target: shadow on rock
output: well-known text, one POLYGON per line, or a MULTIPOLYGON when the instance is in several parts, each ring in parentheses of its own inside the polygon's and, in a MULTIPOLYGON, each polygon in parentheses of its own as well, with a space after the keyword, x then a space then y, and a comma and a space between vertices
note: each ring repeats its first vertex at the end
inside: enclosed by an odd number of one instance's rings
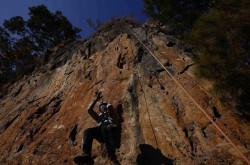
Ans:
POLYGON ((140 153, 137 157, 136 163, 137 161, 138 165, 173 165, 173 160, 166 157, 161 153, 161 150, 153 148, 151 145, 145 144, 140 144, 139 147, 141 151, 141 155, 140 153))
POLYGON ((122 103, 119 103, 116 109, 117 115, 118 115, 118 119, 117 123, 118 127, 113 130, 114 131, 113 133, 114 139, 113 137, 114 141, 113 139, 114 143, 114 147, 117 149, 119 149, 121 145, 121 134, 122 130, 121 123, 125 121, 124 120, 122 116, 123 116, 123 112, 122 103))

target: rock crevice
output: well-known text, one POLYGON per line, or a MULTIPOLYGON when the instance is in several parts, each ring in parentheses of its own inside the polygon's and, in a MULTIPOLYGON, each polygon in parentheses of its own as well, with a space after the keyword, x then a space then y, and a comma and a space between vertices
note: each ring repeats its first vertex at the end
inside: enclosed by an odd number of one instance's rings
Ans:
MULTIPOLYGON (((110 22, 84 41, 67 40, 44 54, 42 59, 33 72, 8 85, 0 93, 0 126, 1 130, 0 137, 0 164, 73 164, 73 158, 82 153, 81 149, 83 132, 87 128, 96 126, 95 121, 89 116, 87 109, 96 91, 101 91, 103 98, 99 101, 111 103, 117 113, 120 129, 120 148, 116 152, 118 160, 121 164, 209 164, 244 164, 244 160, 240 156, 227 142, 172 79, 168 74, 132 34, 125 29, 127 25, 148 45, 150 50, 158 57, 160 61, 177 80, 227 134, 248 158, 250 154, 249 149, 250 133, 249 124, 223 106, 204 89, 211 85, 209 81, 201 83, 193 74, 192 51, 182 42, 169 35, 162 25, 148 23, 137 25, 127 20, 119 19, 114 22, 110 22)), ((95 164, 108 164, 110 161, 105 153, 104 145, 94 140, 92 150, 95 164)), ((98 112, 99 102, 94 109, 98 112)))

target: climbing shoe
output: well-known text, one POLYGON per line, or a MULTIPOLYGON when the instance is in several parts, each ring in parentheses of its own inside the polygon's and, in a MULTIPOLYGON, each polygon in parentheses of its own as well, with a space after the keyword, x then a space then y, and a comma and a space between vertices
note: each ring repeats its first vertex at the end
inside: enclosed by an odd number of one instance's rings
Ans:
POLYGON ((77 155, 74 159, 75 164, 80 165, 89 164, 93 164, 94 162, 90 154, 84 153, 82 155, 78 156, 77 155))

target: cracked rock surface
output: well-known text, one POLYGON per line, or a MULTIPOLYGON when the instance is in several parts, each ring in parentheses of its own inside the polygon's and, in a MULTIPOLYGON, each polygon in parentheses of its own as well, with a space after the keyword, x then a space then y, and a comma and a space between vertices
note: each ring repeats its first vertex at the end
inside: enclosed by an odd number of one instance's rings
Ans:
MULTIPOLYGON (((116 152, 118 160, 121 164, 203 164, 246 164, 240 156, 176 84, 132 34, 125 31, 120 33, 111 33, 113 24, 109 24, 105 30, 100 30, 84 41, 67 41, 47 52, 38 67, 29 75, 24 76, 16 82, 7 86, 0 94, 0 164, 73 164, 73 158, 81 153, 83 130, 97 125, 87 112, 87 108, 96 91, 102 91, 103 101, 112 104, 119 115, 122 127, 121 134, 120 147, 116 152)), ((155 54, 167 69, 225 132, 243 153, 249 158, 250 129, 248 121, 242 119, 233 113, 233 107, 228 108, 223 106, 207 92, 208 82, 200 82, 194 76, 192 70, 194 65, 190 51, 178 40, 164 32, 164 28, 151 24, 135 25, 131 24, 132 29, 155 54)), ((104 145, 94 141, 92 152, 95 164, 110 164, 104 145)))

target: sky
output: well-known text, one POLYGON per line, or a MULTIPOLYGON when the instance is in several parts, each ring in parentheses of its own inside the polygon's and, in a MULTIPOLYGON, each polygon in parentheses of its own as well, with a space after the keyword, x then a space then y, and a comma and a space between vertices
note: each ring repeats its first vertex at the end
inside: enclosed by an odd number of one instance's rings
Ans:
POLYGON ((27 7, 36 6, 43 4, 52 12, 59 10, 65 16, 69 19, 73 26, 83 29, 81 33, 82 38, 85 38, 94 32, 92 28, 87 25, 86 19, 90 18, 94 21, 99 19, 101 22, 105 22, 109 20, 111 16, 115 16, 117 18, 124 16, 130 16, 131 13, 133 13, 137 21, 141 21, 139 22, 150 20, 142 13, 143 5, 143 0, 0 0, 0 25, 1 27, 5 19, 9 19, 14 16, 20 16, 27 20, 29 11, 27 7))

